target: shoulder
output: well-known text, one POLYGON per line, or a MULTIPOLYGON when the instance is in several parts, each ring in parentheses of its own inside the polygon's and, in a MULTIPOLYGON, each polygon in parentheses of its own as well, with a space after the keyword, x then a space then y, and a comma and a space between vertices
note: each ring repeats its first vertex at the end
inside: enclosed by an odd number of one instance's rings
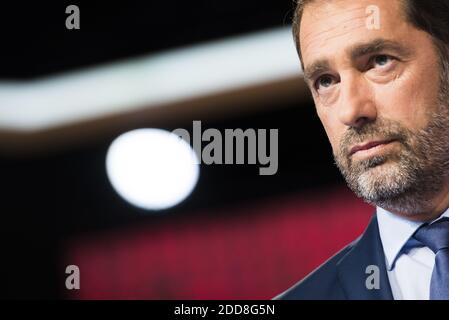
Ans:
POLYGON ((348 245, 341 250, 316 269, 305 278, 294 285, 289 289, 273 299, 280 300, 325 300, 329 299, 333 300, 344 299, 344 294, 339 283, 337 269, 337 264, 353 247, 357 240, 348 245))

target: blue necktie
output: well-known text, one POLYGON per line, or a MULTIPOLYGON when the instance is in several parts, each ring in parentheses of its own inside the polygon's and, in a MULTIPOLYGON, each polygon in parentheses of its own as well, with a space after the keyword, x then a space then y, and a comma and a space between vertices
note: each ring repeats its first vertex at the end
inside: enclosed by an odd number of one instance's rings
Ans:
POLYGON ((430 288, 430 300, 449 300, 449 218, 444 218, 432 224, 425 224, 416 231, 413 237, 420 242, 432 250, 435 254, 435 265, 432 274, 430 288))

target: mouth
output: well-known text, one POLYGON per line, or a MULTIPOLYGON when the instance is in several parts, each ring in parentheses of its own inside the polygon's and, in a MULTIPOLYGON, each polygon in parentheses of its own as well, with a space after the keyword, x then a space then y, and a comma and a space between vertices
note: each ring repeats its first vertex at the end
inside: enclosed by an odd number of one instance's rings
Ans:
POLYGON ((361 144, 353 146, 350 151, 349 156, 352 156, 357 153, 368 153, 368 151, 370 151, 369 153, 373 152, 378 149, 380 149, 385 146, 390 144, 396 140, 381 140, 377 141, 371 141, 361 144))

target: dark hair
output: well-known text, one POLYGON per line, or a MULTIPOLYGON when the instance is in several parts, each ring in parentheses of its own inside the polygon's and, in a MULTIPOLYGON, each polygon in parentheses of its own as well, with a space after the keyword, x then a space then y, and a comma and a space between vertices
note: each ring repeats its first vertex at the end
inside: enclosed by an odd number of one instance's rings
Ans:
MULTIPOLYGON (((448 51, 449 43, 449 0, 397 0, 402 2, 407 21, 418 29, 426 32, 431 35, 442 59, 445 59, 446 65, 443 65, 444 68, 449 67, 449 55, 448 51)), ((301 59, 301 54, 299 38, 299 32, 302 15, 306 5, 318 0, 296 0, 296 8, 293 16, 292 27, 293 35, 298 53, 301 59)), ((445 70, 447 77, 449 70, 445 70)))

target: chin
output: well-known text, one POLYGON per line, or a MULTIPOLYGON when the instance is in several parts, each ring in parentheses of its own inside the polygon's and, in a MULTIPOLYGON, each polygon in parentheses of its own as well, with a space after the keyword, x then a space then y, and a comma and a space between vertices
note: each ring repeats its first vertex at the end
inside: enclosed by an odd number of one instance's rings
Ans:
POLYGON ((400 166, 397 162, 386 160, 380 163, 368 168, 362 173, 359 176, 358 180, 358 184, 363 187, 369 189, 389 185, 398 185, 398 177, 403 176, 400 171, 400 166))
POLYGON ((401 171, 399 164, 391 161, 386 162, 375 166, 376 167, 369 168, 357 177, 357 187, 352 188, 357 195, 369 203, 377 205, 386 201, 396 201, 410 191, 411 182, 401 171))

